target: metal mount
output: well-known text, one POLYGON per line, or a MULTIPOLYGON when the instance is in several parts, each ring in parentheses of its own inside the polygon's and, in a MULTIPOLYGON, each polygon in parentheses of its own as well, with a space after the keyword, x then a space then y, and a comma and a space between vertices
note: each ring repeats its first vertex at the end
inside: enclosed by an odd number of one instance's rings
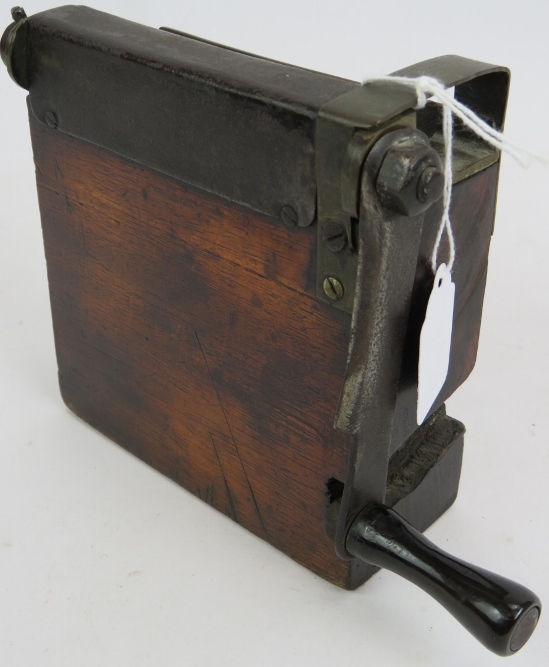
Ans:
POLYGON ((2 39, 2 57, 13 79, 29 91, 29 110, 40 123, 103 148, 195 187, 267 216, 272 224, 298 229, 312 225, 316 218, 315 127, 317 112, 326 102, 356 87, 358 83, 247 54, 189 36, 147 27, 84 6, 70 5, 28 16, 16 12, 2 39))
MULTIPOLYGON (((427 135, 433 147, 442 154, 441 117, 438 105, 428 104, 425 109, 415 110, 417 101, 412 89, 385 81, 367 83, 348 92, 324 105, 319 112, 316 135, 318 198, 317 211, 317 295, 320 300, 349 313, 353 312, 358 259, 357 244, 360 223, 358 209, 360 176, 366 157, 381 136, 395 129, 419 129, 427 135), (330 286, 335 284, 339 287, 335 292, 330 286)), ((456 86, 455 95, 493 126, 499 128, 503 125, 509 75, 506 69, 455 56, 445 56, 423 62, 395 73, 402 76, 428 75, 437 78, 448 87, 456 86)), ((486 168, 498 160, 499 152, 470 135, 465 128, 455 123, 454 184, 486 168)))
MULTIPOLYGON (((317 298, 352 314, 351 335, 346 376, 334 426, 350 434, 353 447, 335 532, 336 551, 341 558, 350 558, 344 541, 354 517, 369 502, 385 502, 390 453, 396 449, 392 431, 412 291, 425 212, 438 197, 440 186, 440 163, 437 156, 440 142, 441 116, 438 105, 431 104, 417 112, 414 90, 389 82, 372 82, 353 90, 326 104, 319 113, 316 142, 318 183, 317 298)), ((503 125, 509 79, 508 70, 455 56, 447 56, 420 63, 395 74, 412 77, 426 74, 437 78, 448 87, 455 86, 455 96, 498 129, 503 125)), ((459 123, 455 124, 454 184, 498 161, 500 153, 475 140, 459 123)))
MULTIPOLYGON (((317 294, 320 298, 353 313, 346 376, 334 426, 348 433, 352 444, 347 478, 340 491, 336 524, 329 533, 335 537, 336 551, 341 558, 356 558, 360 567, 385 567, 418 585, 438 601, 483 644, 498 655, 510 655, 521 649, 536 627, 542 607, 538 597, 526 587, 458 559, 440 550, 389 506, 403 499, 390 498, 390 477, 396 466, 390 459, 395 413, 415 278, 424 223, 429 218, 432 225, 436 217, 424 215, 442 194, 443 181, 441 160, 435 148, 438 139, 440 115, 436 107, 426 110, 430 118, 412 110, 416 99, 408 99, 408 109, 402 109, 403 97, 410 92, 392 84, 376 97, 379 84, 369 84, 327 105, 321 111, 317 133, 319 202, 317 294)), ((400 73, 414 76, 426 73, 456 87, 456 96, 468 98, 468 105, 500 128, 506 104, 489 103, 498 97, 490 86, 486 87, 486 77, 500 77, 494 90, 507 94, 508 73, 457 58, 442 58, 400 73)), ((497 161, 500 154, 478 143, 458 126, 456 130, 458 148, 453 167, 454 182, 472 175, 497 161)), ((439 413, 415 431, 420 441, 445 418, 439 413)), ((441 500, 431 496, 418 502, 435 504, 441 500)), ((334 509, 328 510, 329 520, 333 520, 334 509)), ((427 463, 423 475, 432 470, 427 463)))

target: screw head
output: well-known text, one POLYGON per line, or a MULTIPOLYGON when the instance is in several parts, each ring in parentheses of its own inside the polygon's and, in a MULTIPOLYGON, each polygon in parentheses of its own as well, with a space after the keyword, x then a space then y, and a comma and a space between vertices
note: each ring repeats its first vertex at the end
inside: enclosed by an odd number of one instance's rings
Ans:
POLYGON ((289 205, 284 205, 281 210, 281 217, 284 223, 288 226, 292 227, 298 225, 298 216, 295 210, 289 205))
POLYGON ((333 301, 341 300, 344 294, 344 289, 342 284, 337 277, 329 276, 324 279, 323 284, 323 288, 324 292, 329 299, 333 301))
POLYGON ((19 21, 27 17, 25 10, 21 7, 17 6, 11 9, 11 14, 13 21, 19 21))
POLYGON ((48 126, 52 129, 57 129, 58 125, 58 120, 56 114, 52 111, 47 111, 45 114, 45 121, 48 126))
POLYGON ((329 249, 333 252, 339 252, 345 248, 347 244, 347 234, 343 225, 337 222, 327 222, 323 228, 323 239, 329 249))

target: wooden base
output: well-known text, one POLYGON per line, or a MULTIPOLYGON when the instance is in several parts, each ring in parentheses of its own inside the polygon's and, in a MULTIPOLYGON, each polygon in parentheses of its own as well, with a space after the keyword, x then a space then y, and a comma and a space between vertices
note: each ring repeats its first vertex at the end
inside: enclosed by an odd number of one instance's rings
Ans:
MULTIPOLYGON (((330 500, 329 483, 346 480, 350 444, 348 435, 332 427, 345 374, 351 316, 316 300, 316 228, 292 228, 200 191, 98 147, 46 127, 30 117, 48 273, 61 394, 72 411, 120 445, 323 578, 343 588, 356 588, 375 571, 356 560, 338 559, 326 523, 330 500)), ((412 436, 393 456, 387 501, 422 530, 451 504, 457 492, 463 442, 461 425, 438 412, 420 442, 412 436)), ((450 373, 468 373, 473 364, 480 312, 473 312, 458 308, 461 355, 454 355, 450 373)), ((486 242, 474 273, 461 264, 462 300, 484 282, 486 242)), ((463 203, 463 220, 468 221, 466 190, 455 198, 463 203)), ((487 172, 488 180, 475 186, 483 190, 498 176, 487 172)), ((493 206, 487 205, 485 226, 491 226, 493 206)))

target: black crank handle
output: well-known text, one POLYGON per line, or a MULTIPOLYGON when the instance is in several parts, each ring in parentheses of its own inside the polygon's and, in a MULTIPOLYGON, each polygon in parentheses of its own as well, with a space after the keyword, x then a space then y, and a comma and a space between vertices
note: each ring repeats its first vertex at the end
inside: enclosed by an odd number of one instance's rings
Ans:
POLYGON ((441 604, 474 636, 488 649, 501 656, 512 655, 524 646, 536 627, 541 611, 541 602, 533 592, 520 584, 460 560, 441 550, 428 540, 393 510, 379 503, 371 503, 364 508, 354 521, 348 533, 346 543, 348 551, 357 558, 396 573, 423 589, 441 604))

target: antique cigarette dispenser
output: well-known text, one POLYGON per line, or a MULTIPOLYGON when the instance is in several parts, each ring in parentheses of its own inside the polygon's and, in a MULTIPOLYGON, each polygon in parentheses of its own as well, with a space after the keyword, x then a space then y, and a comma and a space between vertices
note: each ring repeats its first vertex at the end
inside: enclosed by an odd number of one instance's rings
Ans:
MULTIPOLYGON (((444 402, 470 374, 475 362, 497 192, 500 153, 455 122, 451 215, 458 257, 454 268, 455 302, 448 374, 425 419, 417 419, 419 337, 434 276, 428 263, 441 217, 441 109, 435 102, 417 110, 415 91, 390 82, 356 83, 247 54, 168 29, 151 29, 82 6, 66 6, 29 17, 17 7, 1 42, 2 59, 15 82, 29 91, 28 106, 47 264, 61 393, 68 407, 94 427, 231 518, 327 580, 350 590, 362 585, 380 566, 394 571, 425 589, 489 649, 503 656, 519 651, 534 630, 542 607, 538 597, 527 588, 443 553, 420 534, 455 501, 460 473, 464 426, 446 414, 444 402)), ((455 97, 497 129, 503 125, 509 80, 507 69, 447 55, 409 67, 401 75, 429 74, 455 90, 455 97)))

